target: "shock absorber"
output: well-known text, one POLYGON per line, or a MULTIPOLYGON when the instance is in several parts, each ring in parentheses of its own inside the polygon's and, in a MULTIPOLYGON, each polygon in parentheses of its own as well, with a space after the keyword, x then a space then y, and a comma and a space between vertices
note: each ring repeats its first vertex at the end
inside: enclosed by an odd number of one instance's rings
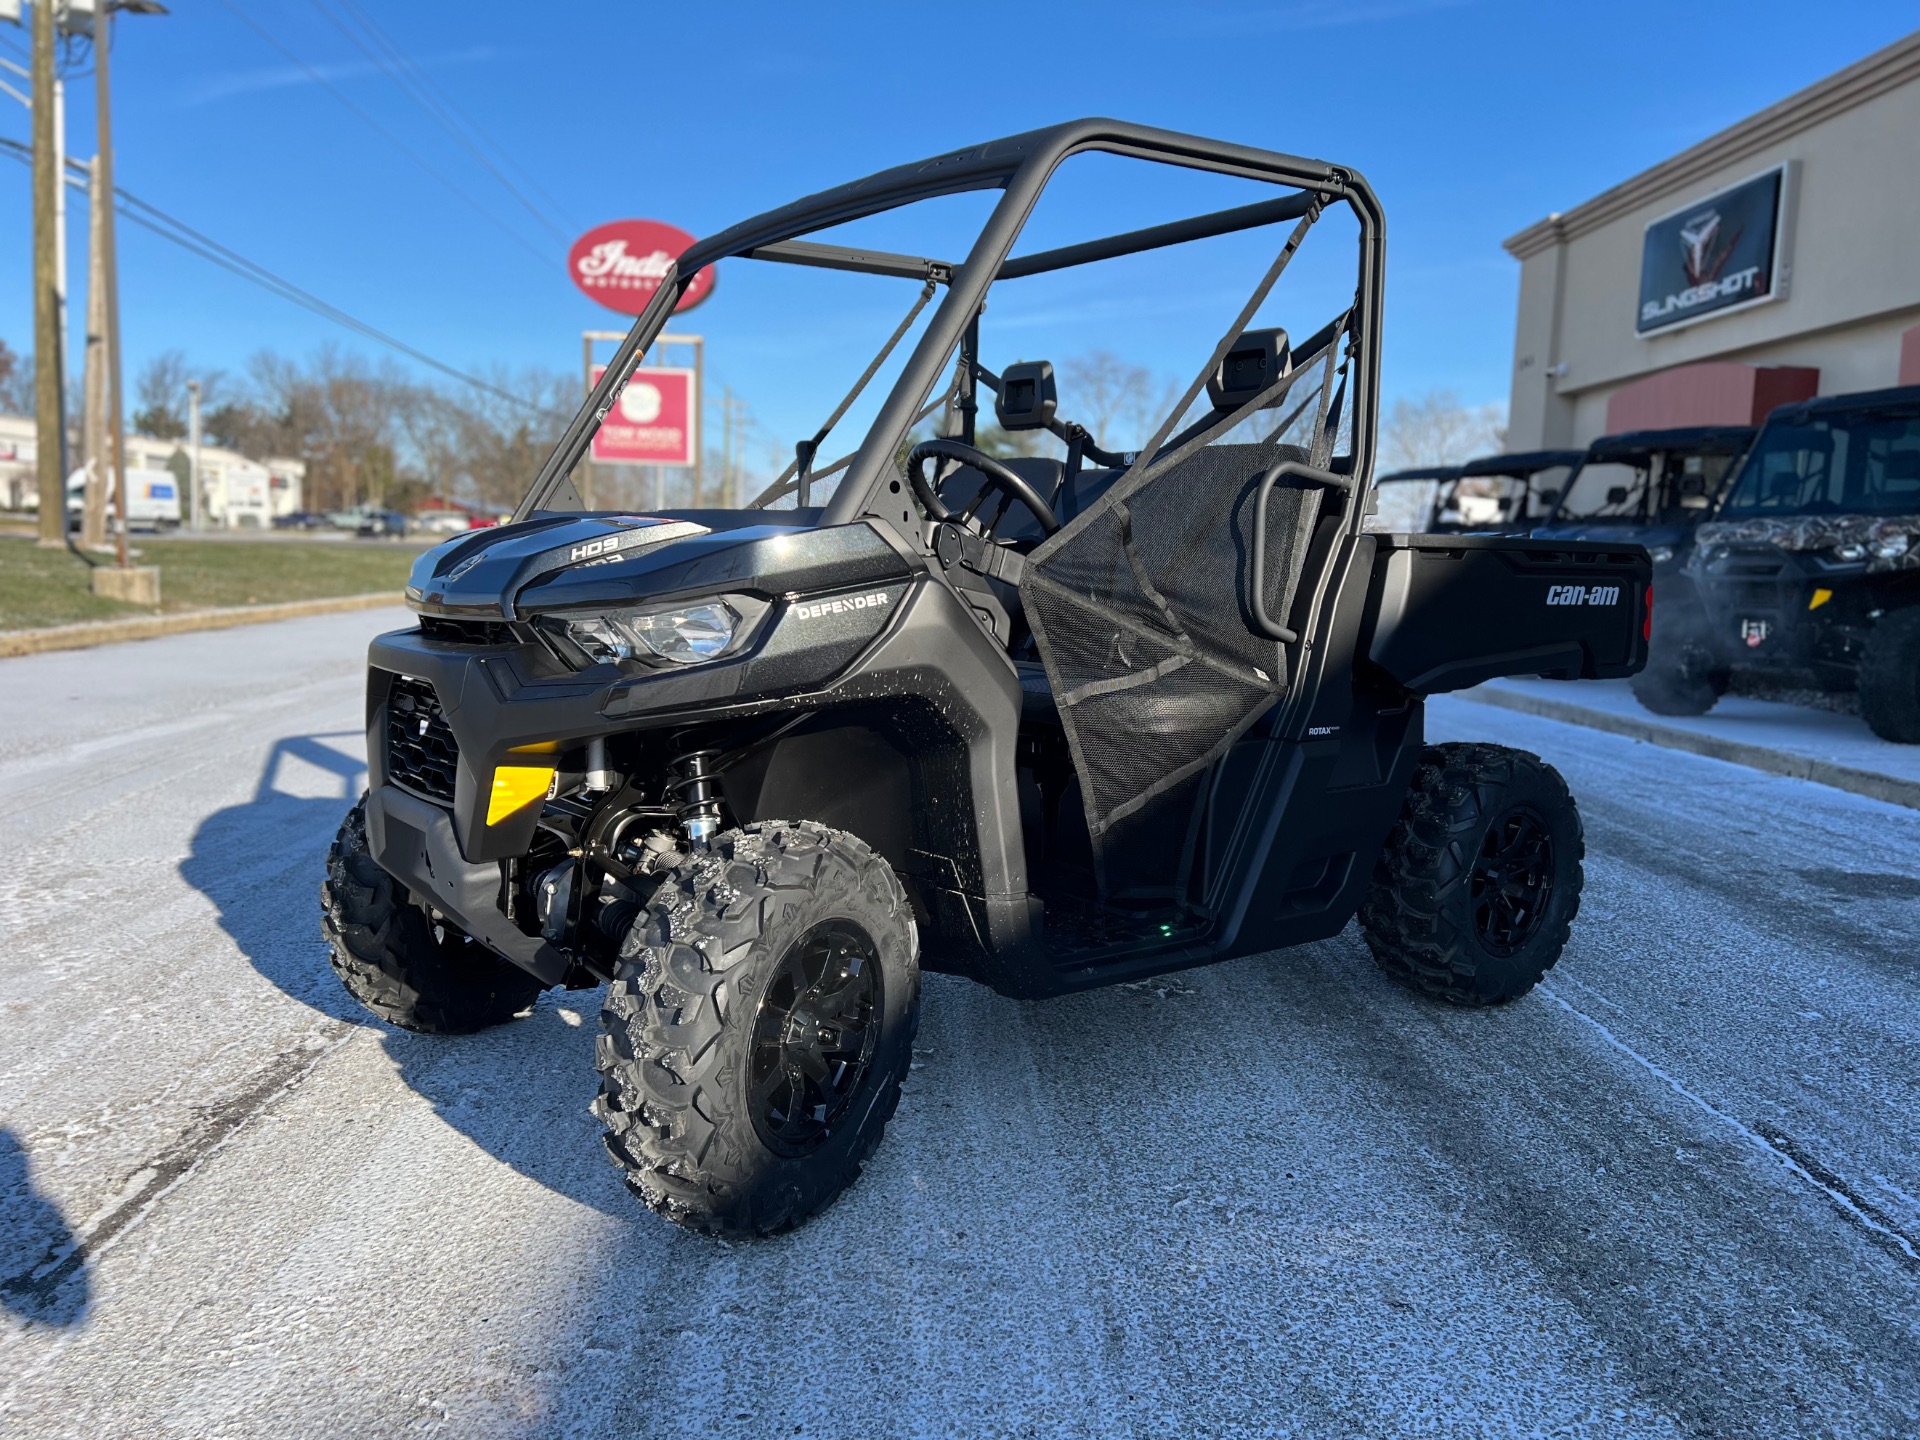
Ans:
POLYGON ((668 785, 675 798, 676 816, 693 848, 702 849, 722 827, 722 812, 715 789, 712 762, 720 753, 713 749, 700 749, 683 754, 670 763, 676 777, 668 785))

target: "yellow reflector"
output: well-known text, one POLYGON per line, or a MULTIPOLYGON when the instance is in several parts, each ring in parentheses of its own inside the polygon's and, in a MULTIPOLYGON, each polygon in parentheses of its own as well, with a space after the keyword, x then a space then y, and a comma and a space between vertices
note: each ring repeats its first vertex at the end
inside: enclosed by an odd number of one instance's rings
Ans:
POLYGON ((553 783, 556 768, 550 765, 522 766, 502 765, 494 770, 486 823, 491 826, 509 818, 527 806, 546 797, 553 783))
POLYGON ((1813 592, 1809 606, 1810 610, 1819 608, 1832 599, 1834 592, 1827 588, 1816 588, 1813 592))

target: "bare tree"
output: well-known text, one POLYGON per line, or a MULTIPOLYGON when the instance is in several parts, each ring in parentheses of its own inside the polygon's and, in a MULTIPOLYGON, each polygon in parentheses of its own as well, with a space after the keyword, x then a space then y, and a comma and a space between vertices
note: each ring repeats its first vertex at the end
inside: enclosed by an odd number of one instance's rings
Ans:
POLYGON ((1178 382, 1157 375, 1145 366, 1130 364, 1110 350, 1098 349, 1063 363, 1060 386, 1062 409, 1088 428, 1103 447, 1112 450, 1132 450, 1144 444, 1166 416, 1182 392, 1178 382))
POLYGON ((1505 444, 1504 412, 1498 405, 1463 406, 1456 392, 1439 388, 1415 400, 1399 399, 1393 403, 1385 427, 1380 459, 1383 471, 1459 463, 1477 454, 1495 452, 1505 444))
POLYGON ((32 352, 22 357, 0 340, 0 412, 30 417, 35 412, 35 367, 32 352))

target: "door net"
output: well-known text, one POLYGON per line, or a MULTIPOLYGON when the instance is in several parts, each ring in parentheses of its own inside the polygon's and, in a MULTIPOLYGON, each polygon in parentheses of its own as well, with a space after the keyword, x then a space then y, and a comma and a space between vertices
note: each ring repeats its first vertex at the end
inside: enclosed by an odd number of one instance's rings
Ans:
MULTIPOLYGON (((1205 447, 1128 489, 1124 481, 1032 558, 1021 583, 1021 596, 1076 763, 1103 894, 1110 900, 1144 902, 1175 900, 1184 890, 1205 770, 1287 689, 1286 660, 1279 643, 1255 630, 1249 588, 1255 492, 1263 472, 1278 460, 1309 460, 1307 452, 1294 446, 1218 445, 1205 447)), ((1288 615, 1322 499, 1318 490, 1275 487, 1268 501, 1267 614, 1288 615)))

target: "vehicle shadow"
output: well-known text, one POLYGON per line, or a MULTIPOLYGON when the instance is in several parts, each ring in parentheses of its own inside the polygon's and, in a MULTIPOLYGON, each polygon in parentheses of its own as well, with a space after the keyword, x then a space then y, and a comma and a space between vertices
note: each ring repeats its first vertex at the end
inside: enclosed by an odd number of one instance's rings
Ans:
POLYGON ((80 1243, 56 1205, 33 1186, 29 1156, 9 1130, 0 1129, 0 1308, 31 1323, 68 1327, 84 1320, 90 1307, 90 1280, 80 1243))
POLYGON ((331 838, 366 784, 361 731, 293 735, 273 744, 250 799, 207 816, 195 833, 179 874, 217 906, 220 924, 258 972, 284 993, 321 1014, 374 1031, 405 1082, 456 1129, 515 1170, 559 1193, 624 1220, 640 1214, 601 1150, 598 1123, 587 1111, 596 1089, 592 1058, 599 993, 562 991, 545 994, 528 1018, 470 1037, 416 1035, 385 1024, 361 1009, 332 973, 320 931, 319 887, 331 838))

